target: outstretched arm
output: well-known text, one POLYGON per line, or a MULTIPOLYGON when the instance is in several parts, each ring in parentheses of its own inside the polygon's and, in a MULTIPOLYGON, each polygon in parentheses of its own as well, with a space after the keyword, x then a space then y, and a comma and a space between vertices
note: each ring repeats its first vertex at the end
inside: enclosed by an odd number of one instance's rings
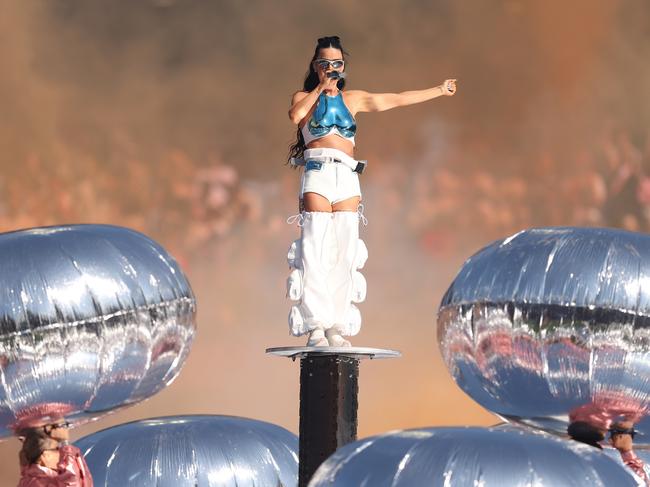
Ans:
POLYGON ((442 96, 453 96, 456 91, 456 79, 449 79, 444 81, 441 85, 431 88, 422 90, 408 91, 400 93, 382 93, 384 94, 370 93, 359 90, 352 91, 348 93, 348 97, 355 112, 376 112, 388 110, 393 108, 415 104, 430 100, 442 96))

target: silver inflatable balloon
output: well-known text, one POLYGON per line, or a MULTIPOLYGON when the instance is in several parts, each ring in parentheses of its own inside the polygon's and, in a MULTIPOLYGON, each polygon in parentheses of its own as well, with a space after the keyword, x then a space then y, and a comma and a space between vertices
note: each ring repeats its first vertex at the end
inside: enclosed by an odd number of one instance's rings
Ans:
POLYGON ((472 486, 493 487, 555 487, 584 485, 597 486, 637 486, 637 481, 626 469, 597 449, 554 437, 517 432, 478 428, 427 428, 392 432, 351 443, 338 450, 321 465, 310 482, 308 487, 366 486, 381 487, 440 486, 459 487, 472 486))
POLYGON ((140 401, 158 392, 176 377, 188 353, 195 330, 195 300, 188 282, 175 260, 160 246, 140 233, 120 227, 97 225, 76 225, 25 230, 0 235, 0 437, 5 437, 25 427, 32 427, 63 418, 72 423, 78 423, 99 417, 114 409, 140 401))
POLYGON ((144 487, 218 487, 296 486, 298 481, 298 437, 280 426, 256 420, 225 416, 180 416, 151 419, 116 426, 93 434, 79 440, 76 444, 84 454, 97 487, 121 487, 129 485, 144 487))
MULTIPOLYGON (((635 461, 639 463, 639 468, 644 472, 635 472, 639 477, 639 481, 640 485, 645 485, 641 480, 643 473, 650 479, 650 450, 638 448, 634 450, 634 455, 638 458, 635 461)), ((605 447, 602 451, 615 461, 623 468, 627 468, 634 472, 634 470, 630 465, 626 465, 619 451, 610 447, 605 447)))
POLYGON ((466 261, 442 300, 438 316, 438 339, 444 360, 458 385, 481 405, 509 420, 564 434, 571 424, 575 434, 588 437, 603 435, 613 421, 630 421, 645 434, 636 438, 639 443, 650 443, 650 423, 646 417, 650 402, 650 236, 611 229, 583 228, 550 228, 524 231, 488 246, 466 261))

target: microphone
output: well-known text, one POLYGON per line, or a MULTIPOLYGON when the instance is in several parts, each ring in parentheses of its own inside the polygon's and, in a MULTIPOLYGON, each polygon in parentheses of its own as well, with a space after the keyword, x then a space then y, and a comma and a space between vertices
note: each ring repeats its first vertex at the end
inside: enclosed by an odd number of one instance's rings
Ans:
POLYGON ((346 78, 346 73, 344 72, 332 71, 328 73, 327 72, 327 77, 333 79, 342 79, 346 78))

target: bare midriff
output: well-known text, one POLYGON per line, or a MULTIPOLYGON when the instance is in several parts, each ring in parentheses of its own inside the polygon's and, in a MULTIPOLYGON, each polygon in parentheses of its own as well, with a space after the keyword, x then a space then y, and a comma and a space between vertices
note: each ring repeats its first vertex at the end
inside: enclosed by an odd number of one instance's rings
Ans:
POLYGON ((323 148, 327 148, 336 149, 342 151, 354 159, 354 145, 350 141, 343 138, 335 134, 331 134, 316 140, 311 141, 307 146, 308 149, 323 148))

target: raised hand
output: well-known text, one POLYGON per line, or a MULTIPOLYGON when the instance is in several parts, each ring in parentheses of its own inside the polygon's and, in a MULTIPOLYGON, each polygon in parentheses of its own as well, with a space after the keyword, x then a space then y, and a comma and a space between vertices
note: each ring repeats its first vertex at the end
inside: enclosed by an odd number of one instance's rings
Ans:
POLYGON ((325 74, 319 73, 320 81, 320 90, 329 92, 333 91, 337 89, 337 84, 339 80, 335 78, 330 78, 325 74))
POLYGON ((444 95, 447 96, 452 96, 456 93, 457 89, 456 83, 457 79, 446 79, 440 86, 444 95))

